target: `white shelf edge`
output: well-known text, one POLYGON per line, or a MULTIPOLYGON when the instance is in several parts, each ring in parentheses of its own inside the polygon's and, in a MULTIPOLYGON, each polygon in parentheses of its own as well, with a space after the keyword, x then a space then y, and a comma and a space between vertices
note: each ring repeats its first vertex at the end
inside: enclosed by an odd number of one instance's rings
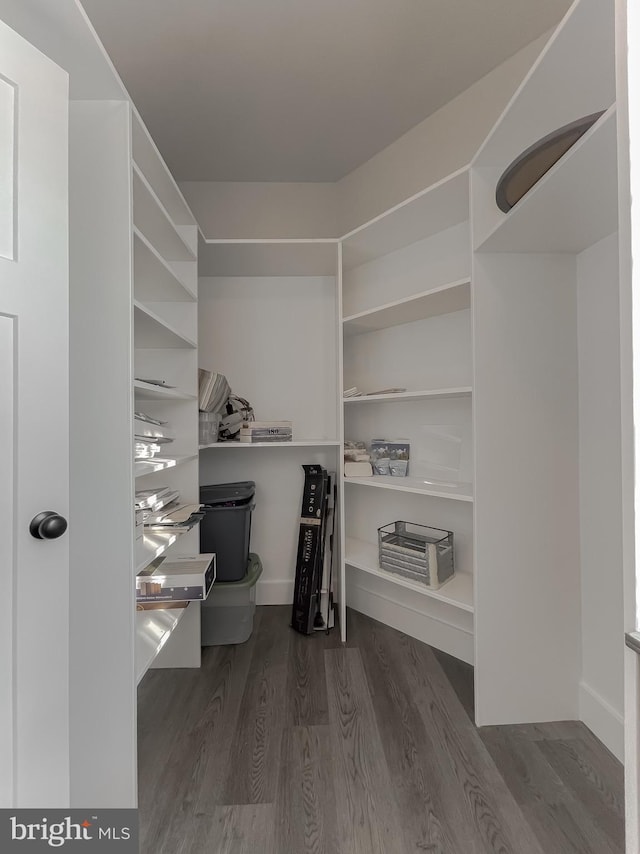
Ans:
POLYGON ((146 477, 159 471, 163 471, 186 463, 199 458, 196 454, 177 457, 170 457, 154 458, 150 460, 134 460, 134 471, 136 481, 142 478, 146 477), (139 473, 135 473, 136 463, 141 463, 146 462, 155 465, 151 470, 139 473))
POLYGON ((342 398, 344 404, 411 400, 443 399, 457 397, 468 397, 472 395, 472 386, 466 386, 464 387, 437 389, 433 390, 413 391, 398 393, 366 395, 342 398))
POLYGON ((175 388, 168 388, 144 382, 140 380, 134 380, 133 386, 134 390, 134 396, 136 396, 136 392, 144 392, 146 396, 137 395, 140 400, 160 399, 189 400, 197 400, 197 395, 182 391, 175 388))
MULTIPOLYGON (((427 485, 426 479, 421 478, 384 476, 375 475, 367 477, 343 477, 345 484, 354 484, 367 487, 387 489, 406 492, 451 500, 467 502, 473 502, 473 497, 471 493, 460 488, 458 491, 447 491, 445 487, 438 488, 435 484, 427 485)), ((468 483, 464 487, 471 487, 468 483)))
POLYGON ((203 243, 213 245, 275 245, 336 244, 340 242, 340 238, 227 238, 209 238, 202 236, 203 243))
POLYGON ((468 172, 470 167, 469 163, 418 192, 394 206, 386 210, 377 216, 350 231, 341 237, 339 241, 344 242, 383 220, 387 217, 406 207, 449 182, 468 172))
MULTIPOLYGON (((190 220, 186 223, 175 223, 179 225, 184 225, 197 226, 195 218, 184 196, 171 172, 168 168, 155 142, 151 136, 135 105, 131 101, 131 106, 134 119, 138 124, 147 144, 151 149, 169 183, 170 187, 182 208, 185 215, 185 219, 190 220)), ((132 160, 136 159, 132 155, 132 160)))
MULTIPOLYGON (((482 238, 480 243, 474 247, 474 252, 482 252, 496 235, 511 223, 525 217, 530 206, 546 189, 557 178, 576 156, 580 156, 582 149, 589 144, 590 140, 601 131, 609 121, 615 121, 616 106, 614 102, 600 117, 553 165, 533 186, 500 220, 487 235, 482 238)), ((489 246, 488 251, 492 251, 489 246)))
POLYGON ((188 260, 197 261, 197 255, 189 244, 187 243, 162 202, 157 195, 152 186, 133 157, 131 161, 133 170, 168 223, 184 246, 186 250, 192 257, 188 260))
MULTIPOLYGON (((144 303, 134 298, 133 302, 134 308, 138 310, 148 317, 153 322, 184 343, 184 349, 195 349, 197 346, 196 342, 179 332, 166 321, 154 312, 149 309, 144 303)), ((135 340, 135 323, 134 326, 134 347, 138 349, 163 349, 162 346, 148 348, 140 347, 135 340)))
POLYGON ((338 440, 301 440, 299 441, 277 442, 255 443, 229 442, 219 442, 206 445, 200 445, 198 449, 203 450, 218 448, 225 448, 234 449, 247 448, 302 447, 339 447, 342 443, 338 440))
POLYGON ((137 685, 141 681, 155 659, 170 637, 189 606, 188 604, 186 608, 160 609, 136 611, 135 665, 137 685))
POLYGON ((464 611, 474 614, 473 593, 473 576, 469 573, 459 572, 449 581, 435 590, 399 575, 395 575, 380 568, 378 562, 378 547, 372 544, 346 537, 345 564, 382 579, 386 582, 400 586, 464 611), (446 590, 454 590, 459 595, 453 595, 446 590))
POLYGON ((154 257, 166 270, 175 281, 178 286, 183 289, 185 293, 189 296, 191 301, 196 301, 198 296, 185 284, 171 267, 169 262, 167 262, 144 234, 140 231, 138 227, 134 225, 133 230, 134 238, 138 239, 154 257))
POLYGON ((463 286, 471 284, 471 277, 465 277, 410 296, 347 316, 343 317, 343 327, 349 324, 376 314, 381 314, 400 306, 408 305, 421 299, 425 299, 463 286))

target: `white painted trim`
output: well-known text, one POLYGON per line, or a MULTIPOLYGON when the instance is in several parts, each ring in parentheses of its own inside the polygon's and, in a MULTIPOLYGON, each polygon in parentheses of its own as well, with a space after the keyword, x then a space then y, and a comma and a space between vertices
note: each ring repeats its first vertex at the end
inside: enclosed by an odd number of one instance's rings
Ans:
POLYGON ((223 238, 207 238, 200 232, 203 238, 203 242, 207 244, 220 245, 255 245, 278 244, 282 245, 297 244, 338 244, 341 238, 231 238, 227 239, 223 238))
POLYGON ((619 712, 582 679, 579 686, 579 713, 580 719, 613 754, 622 762, 624 761, 624 716, 619 712))
POLYGON ((293 579, 262 579, 257 582, 256 589, 256 601, 257 605, 280 605, 293 603, 294 587, 295 583, 293 579))
POLYGON ((474 648, 474 633, 452 624, 441 618, 430 615, 405 605, 392 598, 376 593, 361 586, 347 579, 349 607, 429 645, 442 650, 465 662, 473 664, 474 648))

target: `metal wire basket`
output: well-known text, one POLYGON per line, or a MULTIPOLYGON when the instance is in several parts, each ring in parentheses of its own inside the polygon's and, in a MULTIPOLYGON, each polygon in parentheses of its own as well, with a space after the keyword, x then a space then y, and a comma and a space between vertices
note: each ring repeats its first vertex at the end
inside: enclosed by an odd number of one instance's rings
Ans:
POLYGON ((380 568, 425 585, 433 589, 437 588, 454 576, 454 555, 453 532, 404 521, 397 521, 378 528, 379 556, 380 568))

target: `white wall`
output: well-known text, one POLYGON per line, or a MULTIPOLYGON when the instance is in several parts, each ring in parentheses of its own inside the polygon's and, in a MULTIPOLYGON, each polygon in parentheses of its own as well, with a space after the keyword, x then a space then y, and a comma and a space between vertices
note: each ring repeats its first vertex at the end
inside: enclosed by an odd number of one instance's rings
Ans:
MULTIPOLYGON (((527 72, 548 38, 548 34, 533 42, 351 173, 335 183, 182 182, 180 186, 205 237, 222 239, 235 238, 300 238, 338 237, 454 171, 468 164, 527 72)), ((340 129, 328 129, 329 134, 340 129)))
POLYGON ((582 630, 582 676, 580 688, 580 717, 619 758, 623 758, 623 634, 622 521, 619 324, 618 271, 618 239, 616 233, 582 252, 577 258, 577 286, 579 378, 580 531, 582 630))
POLYGON ((222 239, 235 238, 311 238, 339 236, 338 197, 334 183, 247 182, 181 182, 180 187, 205 237, 222 239))

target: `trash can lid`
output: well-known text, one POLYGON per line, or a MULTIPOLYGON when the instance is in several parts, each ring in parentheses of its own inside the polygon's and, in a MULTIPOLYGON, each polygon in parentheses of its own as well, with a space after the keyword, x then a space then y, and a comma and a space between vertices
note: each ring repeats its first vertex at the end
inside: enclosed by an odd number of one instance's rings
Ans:
POLYGON ((200 488, 200 502, 207 505, 211 506, 228 504, 232 502, 239 504, 245 503, 251 500, 255 494, 255 482, 251 481, 219 484, 202 485, 200 488))

